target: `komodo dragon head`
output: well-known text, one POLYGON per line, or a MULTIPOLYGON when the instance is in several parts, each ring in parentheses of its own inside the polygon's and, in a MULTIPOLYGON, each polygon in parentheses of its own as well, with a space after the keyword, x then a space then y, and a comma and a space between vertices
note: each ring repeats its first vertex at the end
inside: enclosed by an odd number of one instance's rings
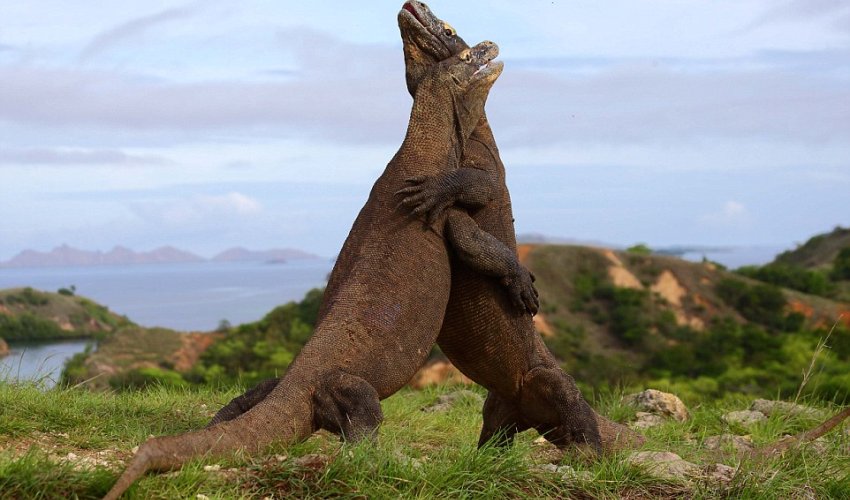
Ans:
POLYGON ((470 47, 448 23, 436 17, 424 3, 414 0, 410 0, 404 4, 398 15, 398 23, 401 33, 405 61, 407 86, 410 94, 414 95, 419 82, 428 71, 430 67, 470 47))

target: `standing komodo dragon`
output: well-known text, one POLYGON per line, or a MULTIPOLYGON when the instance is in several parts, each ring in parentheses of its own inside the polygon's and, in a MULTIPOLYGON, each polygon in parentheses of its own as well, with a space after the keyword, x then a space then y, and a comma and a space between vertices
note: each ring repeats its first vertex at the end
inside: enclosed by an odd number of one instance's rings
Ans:
MULTIPOLYGON (((423 79, 416 94, 405 139, 400 148, 374 186, 343 247, 333 273, 338 284, 334 293, 324 298, 324 312, 312 336, 282 378, 261 402, 237 417, 200 430, 176 436, 152 438, 141 445, 129 466, 105 498, 115 499, 148 470, 171 470, 198 456, 228 454, 240 450, 256 454, 272 443, 290 443, 302 440, 321 427, 351 440, 372 436, 383 419, 379 400, 392 394, 407 383, 426 358, 438 334, 450 292, 450 262, 441 224, 424 225, 398 209, 395 194, 410 176, 433 175, 457 167, 466 138, 480 116, 490 88, 501 73, 502 63, 490 61, 499 53, 496 45, 486 41, 434 67, 423 79)), ((489 239, 471 230, 455 231, 455 226, 466 227, 472 220, 460 210, 450 210, 442 221, 448 233, 458 233, 451 243, 467 255, 488 253, 480 243, 489 239), (475 235, 466 241, 456 236, 467 234, 475 235)), ((527 288, 518 296, 534 296, 530 278, 512 289, 527 288)))
MULTIPOLYGON (((506 297, 493 279, 473 273, 470 267, 457 259, 453 259, 451 295, 438 344, 450 360, 466 375, 490 391, 483 408, 483 424, 479 446, 496 436, 503 445, 509 443, 517 432, 533 427, 555 444, 561 446, 584 444, 588 437, 582 433, 591 419, 598 427, 603 451, 642 443, 642 436, 595 413, 583 398, 573 379, 562 370, 535 330, 531 316, 518 314, 506 305, 506 297)), ((503 243, 504 252, 516 258, 516 245, 510 197, 505 182, 505 170, 486 116, 482 115, 463 152, 463 169, 458 172, 447 172, 430 179, 417 178, 405 192, 410 196, 402 202, 414 207, 414 213, 427 213, 428 220, 438 218, 445 208, 456 203, 467 205, 475 201, 467 198, 465 194, 489 183, 492 199, 470 213, 478 225, 503 243), (466 171, 477 172, 476 176, 459 174, 466 171)), ((408 87, 413 91, 416 82, 433 65, 469 47, 451 26, 437 18, 423 2, 409 1, 404 4, 398 16, 405 58, 408 87)))
MULTIPOLYGON (((506 306, 506 297, 492 279, 477 274, 467 265, 454 259, 452 263, 452 290, 444 324, 437 341, 443 351, 464 374, 491 391, 484 405, 483 425, 479 446, 496 436, 501 444, 508 444, 517 432, 534 427, 554 443, 561 446, 577 442, 575 419, 585 418, 580 395, 571 377, 562 371, 534 328, 530 317, 517 314, 506 306)), ((415 207, 414 212, 427 214, 429 219, 436 219, 442 210, 456 203, 477 204, 488 178, 491 184, 487 192, 494 198, 470 213, 480 229, 496 237, 515 255, 516 247, 510 199, 505 183, 505 171, 486 117, 482 115, 463 152, 463 165, 480 171, 474 175, 465 171, 447 172, 431 179, 418 178, 406 191, 410 196, 404 203, 415 207), (477 198, 466 197, 469 192, 479 193, 477 198)), ((414 90, 416 80, 437 62, 466 49, 467 45, 448 24, 440 20, 422 2, 410 1, 404 4, 398 18, 404 47, 408 87, 414 90)), ((753 457, 774 454, 818 438, 850 416, 850 408, 846 408, 815 428, 754 450, 753 457)), ((598 425, 603 451, 639 446, 645 439, 630 429, 594 413, 598 425)))
MULTIPOLYGON (((633 432, 596 414, 581 396, 572 379, 561 370, 534 330, 532 317, 509 303, 517 301, 501 289, 512 280, 477 275, 462 261, 476 258, 456 245, 452 260, 452 280, 450 301, 438 342, 444 353, 468 376, 491 391, 485 406, 485 425, 481 439, 481 445, 498 430, 504 430, 503 436, 510 440, 518 429, 534 426, 558 444, 587 442, 598 448, 611 448, 620 435, 636 436, 633 432), (524 405, 530 418, 509 429, 494 424, 495 393, 507 400, 524 405), (557 429, 564 437, 550 431, 557 429)), ((413 214, 426 214, 429 221, 439 220, 443 211, 455 203, 468 207, 475 221, 490 230, 498 242, 488 247, 508 269, 522 268, 518 262, 509 194, 505 185, 505 173, 488 123, 483 113, 463 151, 463 168, 449 171, 438 177, 417 176, 399 193, 406 197, 401 203, 415 206, 413 214)), ((469 48, 449 25, 437 19, 422 2, 406 2, 399 13, 398 20, 403 42, 408 90, 415 96, 423 78, 435 64, 469 48)), ((268 380, 228 403, 213 419, 211 423, 230 419, 257 404, 275 387, 277 380, 268 380)), ((333 294, 333 276, 325 292, 333 294)))

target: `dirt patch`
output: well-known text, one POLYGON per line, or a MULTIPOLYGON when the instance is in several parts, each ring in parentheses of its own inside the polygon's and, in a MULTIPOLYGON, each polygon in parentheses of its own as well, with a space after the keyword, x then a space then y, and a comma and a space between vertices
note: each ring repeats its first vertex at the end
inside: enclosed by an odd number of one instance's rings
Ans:
POLYGON ((628 270, 614 252, 610 250, 603 250, 603 255, 608 259, 611 264, 608 268, 608 274, 610 279, 614 285, 621 288, 640 289, 644 289, 643 284, 639 281, 635 275, 628 270))
POLYGON ((670 270, 664 270, 658 278, 656 282, 651 287, 651 291, 656 293, 666 300, 669 304, 677 308, 682 307, 682 298, 687 295, 687 291, 679 282, 670 270))
POLYGON ((534 249, 536 245, 526 244, 521 244, 517 246, 517 252, 519 261, 524 264, 527 264, 527 259, 529 255, 534 249))
POLYGON ((221 338, 221 335, 210 333, 189 333, 181 336, 182 346, 170 357, 174 365, 174 370, 182 372, 190 370, 197 362, 201 355, 215 342, 221 338))
POLYGON ((409 384, 413 389, 420 389, 432 385, 457 384, 468 385, 472 385, 474 382, 463 374, 449 362, 440 360, 430 363, 419 370, 414 376, 409 384))
POLYGON ((790 300, 787 306, 790 311, 796 313, 802 314, 806 319, 812 318, 814 312, 814 308, 810 305, 806 304, 801 301, 797 300, 790 300))
POLYGON ((533 318, 534 327, 538 333, 545 337, 549 338, 554 336, 554 331, 545 318, 542 313, 538 312, 533 318))
POLYGON ((1 338, 0 339, 0 357, 3 357, 9 354, 10 351, 7 343, 1 338))

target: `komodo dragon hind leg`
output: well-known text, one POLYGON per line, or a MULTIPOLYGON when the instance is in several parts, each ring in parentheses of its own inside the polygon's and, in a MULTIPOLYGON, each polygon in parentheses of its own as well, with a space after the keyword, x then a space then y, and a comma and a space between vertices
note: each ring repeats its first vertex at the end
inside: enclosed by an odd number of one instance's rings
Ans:
POLYGON ((520 413, 516 405, 492 392, 488 394, 483 406, 483 424, 479 439, 478 446, 480 448, 487 444, 500 447, 506 447, 511 445, 516 434, 528 428, 520 425, 520 413))
POLYGON ((218 423, 231 420, 246 412, 265 399, 268 394, 276 387, 280 379, 277 378, 264 381, 243 394, 233 399, 221 409, 220 409, 206 427, 209 427, 218 423))
POLYGON ((374 438, 383 419, 378 393, 374 387, 362 378, 340 371, 333 371, 324 376, 313 396, 314 406, 314 426, 339 434, 344 441, 357 441, 367 438, 374 438))
POLYGON ((547 440, 560 447, 575 446, 589 446, 599 454, 602 450, 600 433, 595 413, 589 404, 585 401, 571 376, 558 368, 541 368, 530 370, 523 384, 521 398, 522 418, 541 432, 547 440))

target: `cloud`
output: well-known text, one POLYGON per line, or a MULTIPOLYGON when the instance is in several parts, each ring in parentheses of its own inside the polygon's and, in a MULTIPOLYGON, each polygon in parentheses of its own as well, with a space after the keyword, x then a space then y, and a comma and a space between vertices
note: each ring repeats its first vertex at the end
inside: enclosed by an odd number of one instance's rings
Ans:
POLYGON ((281 33, 282 48, 292 51, 300 63, 296 76, 282 81, 278 78, 270 81, 206 81, 194 83, 174 83, 131 74, 82 68, 49 68, 21 65, 0 66, 0 81, 4 81, 4 90, 0 95, 0 121, 54 128, 94 128, 116 133, 116 129, 168 133, 205 133, 221 130, 234 130, 278 136, 282 130, 299 136, 318 137, 336 141, 377 143, 400 140, 410 104, 405 88, 401 51, 388 46, 346 43, 322 33, 303 29, 295 29, 281 33))
POLYGON ((0 165, 138 165, 162 165, 171 163, 164 158, 158 156, 138 155, 128 154, 118 150, 97 149, 93 150, 42 148, 26 149, 14 149, 0 148, 0 165))
POLYGON ((745 205, 738 201, 728 200, 719 211, 703 215, 700 219, 700 222, 707 225, 725 227, 739 227, 747 225, 751 222, 752 217, 745 205))
POLYGON ((850 17, 850 4, 845 0, 787 0, 783 2, 771 2, 771 7, 761 16, 748 26, 749 29, 760 27, 765 25, 779 22, 783 23, 816 20, 827 20, 833 28, 846 32, 850 31, 850 26, 847 21, 850 17))
POLYGON ((189 198, 176 200, 137 202, 131 205, 131 209, 145 221, 154 225, 162 225, 170 228, 191 226, 195 229, 225 225, 257 215, 262 212, 262 206, 257 200, 238 192, 231 192, 223 195, 197 195, 189 198))
POLYGON ((193 9, 186 7, 181 7, 163 10, 157 13, 133 19, 96 35, 92 40, 81 52, 78 59, 83 62, 104 51, 128 39, 140 36, 149 29, 155 26, 166 22, 188 17, 193 14, 193 9))

